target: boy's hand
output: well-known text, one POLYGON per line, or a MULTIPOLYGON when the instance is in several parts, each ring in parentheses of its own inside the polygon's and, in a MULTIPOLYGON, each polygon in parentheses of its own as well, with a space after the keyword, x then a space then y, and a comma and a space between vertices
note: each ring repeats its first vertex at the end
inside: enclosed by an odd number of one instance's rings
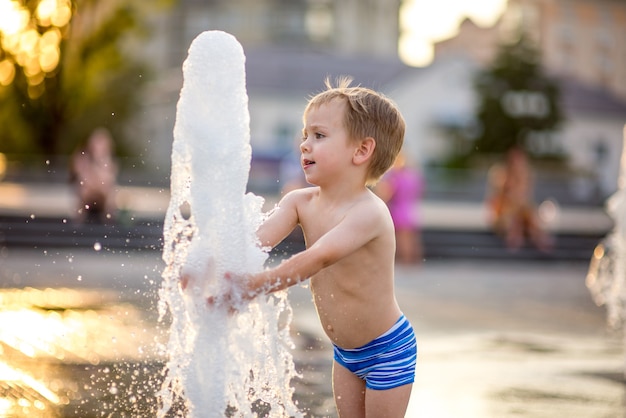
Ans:
POLYGON ((183 266, 179 280, 180 287, 184 292, 188 288, 192 287, 199 281, 212 280, 215 276, 215 265, 213 257, 209 257, 206 262, 204 268, 199 269, 192 265, 187 265, 183 266))
POLYGON ((248 277, 247 275, 237 275, 228 271, 224 276, 226 283, 226 291, 219 295, 215 295, 207 297, 207 302, 210 307, 218 307, 222 306, 227 308, 229 313, 232 314, 237 313, 239 307, 243 302, 251 300, 255 295, 248 290, 246 284, 248 277))
MULTIPOLYGON (((249 285, 252 278, 250 275, 243 275, 230 272, 226 272, 223 277, 223 281, 218 288, 222 289, 220 293, 206 297, 207 304, 211 307, 225 307, 230 314, 238 312, 238 308, 243 302, 248 301, 259 295, 261 292, 252 290, 249 285)), ((183 268, 180 276, 179 283, 182 291, 197 294, 201 293, 201 285, 204 280, 211 280, 215 275, 215 264, 212 258, 207 261, 207 264, 200 275, 192 268, 183 268)))
POLYGON ((255 276, 251 274, 246 274, 240 275, 229 272, 227 272, 224 277, 230 285, 229 288, 232 294, 237 300, 244 301, 249 301, 264 293, 264 288, 259 288, 255 283, 255 276))

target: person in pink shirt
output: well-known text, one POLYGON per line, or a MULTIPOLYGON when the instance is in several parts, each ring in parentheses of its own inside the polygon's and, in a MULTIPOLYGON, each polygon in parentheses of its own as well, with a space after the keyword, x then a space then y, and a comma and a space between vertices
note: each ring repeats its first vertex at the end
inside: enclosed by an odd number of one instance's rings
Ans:
POLYGON ((420 263, 423 258, 423 252, 421 238, 421 225, 416 206, 423 195, 424 185, 423 179, 419 172, 406 164, 406 157, 402 152, 397 158, 393 166, 385 175, 381 181, 376 187, 376 192, 387 204, 392 217, 395 229, 398 261, 404 263, 420 263))

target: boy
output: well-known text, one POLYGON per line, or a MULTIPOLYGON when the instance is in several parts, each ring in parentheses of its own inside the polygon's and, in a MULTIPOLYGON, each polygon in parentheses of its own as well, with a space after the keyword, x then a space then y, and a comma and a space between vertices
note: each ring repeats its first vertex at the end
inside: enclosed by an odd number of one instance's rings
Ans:
POLYGON ((273 247, 283 240, 298 224, 302 227, 307 249, 287 259, 274 268, 246 277, 229 277, 235 290, 226 299, 242 295, 246 298, 283 289, 310 278, 310 287, 322 327, 334 345, 333 390, 339 417, 404 417, 414 379, 417 350, 413 329, 400 310, 394 294, 394 268, 395 246, 394 227, 386 204, 366 187, 376 182, 392 165, 402 146, 405 126, 402 116, 393 103, 378 93, 362 87, 350 87, 351 79, 340 79, 336 88, 326 80, 327 89, 313 97, 306 107, 303 118, 304 126, 301 146, 301 162, 307 182, 315 186, 287 193, 256 233, 263 247, 273 247))

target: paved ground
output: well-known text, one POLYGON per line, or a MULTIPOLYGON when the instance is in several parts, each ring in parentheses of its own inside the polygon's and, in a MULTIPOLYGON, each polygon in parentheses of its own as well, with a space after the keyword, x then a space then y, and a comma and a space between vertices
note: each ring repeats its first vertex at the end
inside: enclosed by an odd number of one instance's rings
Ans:
MULTIPOLYGON (((586 263, 516 262, 449 260, 430 260, 418 267, 397 267, 397 293, 400 304, 416 330, 420 350, 417 377, 408 417, 442 418, 559 417, 603 418, 625 416, 624 356, 621 336, 606 330, 604 308, 595 306, 585 286, 586 263)), ((115 252, 104 250, 2 250, 0 261, 0 416, 62 417, 90 417, 89 409, 112 412, 112 416, 151 416, 148 404, 155 387, 152 377, 161 368, 153 351, 154 341, 164 338, 156 329, 154 305, 162 267, 158 251, 115 252), (22 412, 11 415, 7 398, 18 393, 22 412), (131 365, 121 369, 121 362, 131 365)), ((291 288, 290 297, 294 310, 293 334, 297 347, 293 355, 303 374, 303 380, 296 383, 296 394, 304 411, 315 417, 334 417, 330 385, 330 348, 321 331, 306 287, 291 288)))

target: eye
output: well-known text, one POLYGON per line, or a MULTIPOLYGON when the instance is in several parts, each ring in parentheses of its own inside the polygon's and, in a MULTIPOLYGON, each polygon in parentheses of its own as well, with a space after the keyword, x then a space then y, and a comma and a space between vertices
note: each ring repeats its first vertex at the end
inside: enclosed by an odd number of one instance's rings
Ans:
POLYGON ((316 139, 319 139, 324 138, 325 135, 321 133, 317 132, 314 134, 316 139))

